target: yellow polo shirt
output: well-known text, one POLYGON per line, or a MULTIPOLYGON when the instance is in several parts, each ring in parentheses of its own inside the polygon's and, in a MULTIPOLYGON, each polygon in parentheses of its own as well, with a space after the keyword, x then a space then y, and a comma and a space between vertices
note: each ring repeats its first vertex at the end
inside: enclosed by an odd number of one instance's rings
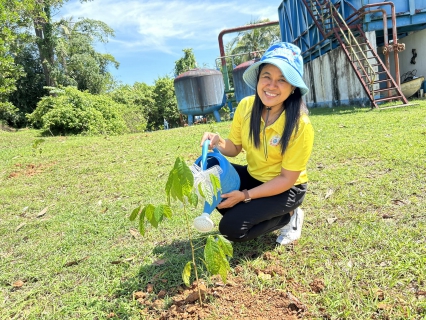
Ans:
POLYGON ((252 177, 263 182, 269 181, 281 173, 281 168, 292 171, 301 171, 295 185, 308 182, 306 169, 307 163, 311 154, 314 136, 314 131, 311 123, 307 115, 303 114, 299 120, 299 127, 297 133, 293 132, 284 155, 281 155, 281 147, 279 142, 282 134, 285 123, 285 113, 283 112, 277 120, 265 129, 266 140, 265 141, 263 135, 264 119, 261 120, 260 147, 256 149, 249 138, 250 126, 250 118, 254 100, 254 96, 250 96, 243 99, 239 104, 235 112, 231 128, 230 134, 228 138, 236 145, 241 145, 246 152, 246 156, 248 167, 248 171, 252 177), (264 141, 267 142, 267 153, 268 157, 266 160, 264 149, 264 141))

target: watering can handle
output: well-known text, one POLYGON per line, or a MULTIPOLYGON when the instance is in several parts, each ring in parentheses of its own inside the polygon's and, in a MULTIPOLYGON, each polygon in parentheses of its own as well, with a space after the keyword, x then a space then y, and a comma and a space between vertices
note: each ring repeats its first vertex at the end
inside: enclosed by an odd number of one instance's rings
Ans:
MULTIPOLYGON (((205 140, 202 147, 202 153, 201 164, 201 168, 204 172, 207 168, 207 159, 208 149, 210 142, 210 140, 205 140)), ((217 148, 213 148, 213 151, 219 153, 220 153, 218 149, 217 148)))
POLYGON ((207 164, 207 157, 208 149, 210 142, 210 140, 205 140, 202 147, 202 152, 201 167, 203 171, 206 170, 207 164))

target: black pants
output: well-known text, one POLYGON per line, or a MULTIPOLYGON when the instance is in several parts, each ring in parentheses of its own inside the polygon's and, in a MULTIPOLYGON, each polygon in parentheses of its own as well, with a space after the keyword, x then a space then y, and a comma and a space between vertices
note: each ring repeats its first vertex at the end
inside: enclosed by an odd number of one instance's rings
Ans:
MULTIPOLYGON (((300 206, 303 201, 307 188, 307 183, 296 185, 281 194, 252 200, 248 203, 241 202, 230 208, 222 209, 217 209, 223 216, 219 224, 219 231, 229 240, 237 242, 247 241, 280 228, 289 223, 290 219, 290 212, 300 206)), ((254 188, 264 183, 254 178, 247 172, 247 166, 232 164, 236 170, 240 178, 241 182, 240 190, 254 188)))

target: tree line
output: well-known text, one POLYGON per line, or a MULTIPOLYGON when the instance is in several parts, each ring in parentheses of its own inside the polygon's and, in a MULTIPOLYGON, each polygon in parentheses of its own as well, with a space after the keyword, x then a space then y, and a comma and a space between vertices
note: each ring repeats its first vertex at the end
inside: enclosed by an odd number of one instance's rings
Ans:
MULTIPOLYGON (((0 0, 0 122, 16 128, 31 126, 50 134, 119 134, 127 132, 139 132, 162 129, 165 118, 171 127, 181 126, 182 116, 178 110, 174 89, 173 78, 166 76, 158 78, 152 86, 137 82, 132 85, 119 84, 109 72, 109 68, 119 68, 119 63, 112 55, 96 52, 95 45, 100 42, 105 44, 114 34, 114 30, 102 21, 85 18, 75 19, 71 18, 56 20, 52 19, 68 0, 0 0)), ((255 29, 251 32, 241 33, 226 46, 227 53, 234 54, 246 50, 257 51, 260 47, 265 48, 279 36, 279 30, 269 27, 265 30, 255 29)), ((176 61, 174 72, 175 76, 197 66, 192 49, 185 48, 183 57, 176 61)))

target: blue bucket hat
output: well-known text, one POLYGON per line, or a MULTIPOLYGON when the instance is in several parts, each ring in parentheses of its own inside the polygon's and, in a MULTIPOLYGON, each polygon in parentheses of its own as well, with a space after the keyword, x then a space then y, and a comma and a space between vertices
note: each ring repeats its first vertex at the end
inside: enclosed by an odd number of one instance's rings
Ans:
POLYGON ((256 91, 259 66, 266 63, 274 65, 280 69, 287 82, 300 89, 302 96, 306 94, 309 90, 303 80, 303 59, 300 48, 290 43, 282 42, 273 45, 267 50, 259 61, 251 65, 243 74, 243 79, 249 87, 256 91))

